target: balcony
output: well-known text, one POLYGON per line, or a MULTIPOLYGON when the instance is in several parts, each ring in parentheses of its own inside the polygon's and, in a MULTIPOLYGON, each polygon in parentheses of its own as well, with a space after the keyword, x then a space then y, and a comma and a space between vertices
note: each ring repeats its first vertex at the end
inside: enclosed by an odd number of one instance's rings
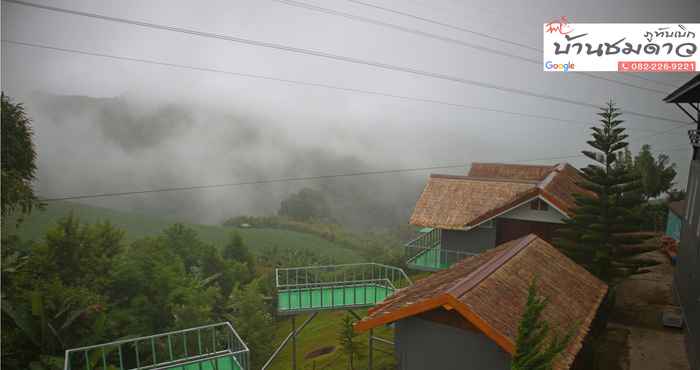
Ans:
POLYGON ((424 271, 436 271, 449 268, 451 265, 469 256, 475 255, 475 253, 445 249, 441 245, 441 229, 431 229, 427 228, 421 230, 422 235, 405 244, 406 254, 409 257, 407 261, 407 266, 412 269, 424 271))
POLYGON ((229 322, 220 323, 149 336, 122 340, 91 346, 66 350, 64 370, 99 369, 127 370, 132 369, 209 370, 249 370, 249 350, 229 322))
POLYGON ((411 281, 402 269, 375 263, 356 263, 339 265, 280 268, 276 268, 276 281, 278 312, 282 314, 296 314, 302 312, 311 312, 323 310, 340 310, 372 306, 382 301, 389 296, 396 290, 410 285, 411 281))

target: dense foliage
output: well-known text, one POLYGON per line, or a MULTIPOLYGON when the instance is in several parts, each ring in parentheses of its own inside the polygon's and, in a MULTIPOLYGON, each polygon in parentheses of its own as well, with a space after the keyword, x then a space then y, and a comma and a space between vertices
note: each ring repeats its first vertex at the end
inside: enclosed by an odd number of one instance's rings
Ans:
POLYGON ((593 127, 592 140, 586 141, 595 151, 585 150, 581 153, 596 163, 581 169, 583 180, 580 185, 591 194, 575 196, 577 207, 574 211, 574 216, 565 220, 565 225, 560 231, 560 237, 556 242, 569 256, 605 282, 615 283, 630 275, 646 272, 645 267, 656 263, 652 261, 641 259, 637 256, 651 249, 639 245, 646 237, 632 232, 639 231, 641 209, 644 203, 639 177, 627 166, 615 164, 621 157, 618 153, 628 146, 619 110, 611 100, 598 114, 601 118, 601 127, 593 127))
POLYGON ((572 337, 572 330, 566 335, 561 335, 557 333, 553 333, 548 323, 540 317, 547 304, 546 298, 538 296, 536 286, 536 280, 532 281, 529 287, 526 305, 519 326, 516 341, 516 350, 511 365, 511 370, 551 370, 557 357, 568 345, 572 337))
POLYGON ((2 316, 3 365, 9 368, 62 368, 62 356, 65 349, 109 341, 128 336, 146 335, 221 321, 234 317, 250 337, 248 342, 264 357, 274 334, 274 325, 270 325, 271 308, 263 302, 259 280, 253 281, 254 261, 240 238, 234 235, 226 256, 216 248, 200 241, 194 231, 179 224, 173 225, 157 236, 138 240, 128 245, 124 241, 124 233, 107 223, 81 224, 76 217, 69 216, 59 221, 39 242, 26 244, 13 237, 3 241, 3 254, 20 256, 24 262, 10 269, 3 269, 2 316), (250 331, 244 324, 253 321, 259 326, 250 331))
POLYGON ((40 204, 32 189, 32 183, 35 178, 36 166, 36 153, 32 138, 31 122, 24 109, 22 104, 13 103, 3 92, 0 96, 1 108, 1 130, 2 134, 1 157, 1 174, 2 192, 0 200, 1 204, 1 214, 4 216, 18 209, 25 214, 40 204))

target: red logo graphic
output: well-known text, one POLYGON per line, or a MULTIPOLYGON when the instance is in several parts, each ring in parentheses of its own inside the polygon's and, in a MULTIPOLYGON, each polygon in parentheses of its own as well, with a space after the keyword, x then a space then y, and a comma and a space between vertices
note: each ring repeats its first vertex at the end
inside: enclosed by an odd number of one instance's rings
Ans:
POLYGON ((569 33, 573 32, 573 28, 569 24, 567 16, 561 16, 558 20, 554 20, 549 22, 545 25, 545 32, 550 33, 558 32, 563 35, 569 34, 569 33))

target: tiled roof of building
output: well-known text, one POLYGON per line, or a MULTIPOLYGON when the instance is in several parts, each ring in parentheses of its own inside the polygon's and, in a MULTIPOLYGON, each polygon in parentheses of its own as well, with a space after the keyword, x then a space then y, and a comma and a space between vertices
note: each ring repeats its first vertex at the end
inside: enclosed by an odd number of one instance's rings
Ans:
POLYGON ((491 163, 473 163, 468 174, 471 177, 497 178, 504 179, 514 179, 540 181, 544 179, 554 168, 556 166, 548 165, 529 165, 513 164, 491 163))
POLYGON ((431 175, 429 181, 419 199, 410 220, 414 225, 447 229, 461 229, 474 226, 509 210, 538 196, 542 197, 566 215, 570 217, 572 210, 576 207, 574 194, 591 194, 577 184, 583 180, 578 170, 566 163, 550 166, 538 166, 484 163, 474 163, 468 176, 431 175))
POLYGON ((671 211, 681 218, 684 218, 685 211, 686 205, 686 200, 684 199, 679 201, 669 202, 668 206, 671 211))
POLYGON ((513 354, 518 326, 524 310, 529 285, 535 278, 538 294, 547 298, 549 302, 541 317, 552 327, 563 332, 570 329, 574 331, 573 339, 555 364, 555 369, 560 370, 569 368, 580 348, 599 306, 607 292, 607 285, 578 265, 545 241, 532 234, 509 242, 475 256, 466 258, 448 269, 435 273, 396 293, 382 303, 370 309, 368 316, 356 324, 356 330, 363 331, 412 316, 438 309, 448 310, 463 317, 508 353, 513 354), (572 323, 579 323, 575 328, 572 323))

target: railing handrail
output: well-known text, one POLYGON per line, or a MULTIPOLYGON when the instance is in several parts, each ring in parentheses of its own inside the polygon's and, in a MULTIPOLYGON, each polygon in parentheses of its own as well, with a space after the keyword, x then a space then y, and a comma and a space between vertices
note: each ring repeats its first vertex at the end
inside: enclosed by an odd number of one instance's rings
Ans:
MULTIPOLYGON (((134 338, 118 340, 110 342, 105 343, 70 349, 66 350, 66 353, 73 352, 83 351, 112 345, 124 344, 134 342, 147 340, 153 338, 157 338, 165 336, 173 335, 210 328, 215 327, 222 326, 226 326, 235 333, 235 330, 229 322, 220 322, 222 323, 210 324, 197 327, 162 333, 146 336, 134 338)), ((241 341, 245 345, 245 344, 241 341)))
MULTIPOLYGON (((164 337, 169 337, 175 335, 186 335, 190 333, 212 328, 218 328, 222 327, 228 329, 226 332, 233 335, 238 342, 237 347, 241 348, 234 351, 230 346, 225 350, 192 356, 178 360, 164 362, 160 362, 156 364, 150 365, 150 368, 158 367, 182 361, 189 361, 195 359, 206 359, 220 354, 233 356, 243 353, 249 353, 250 351, 248 347, 234 328, 229 321, 204 325, 196 327, 178 330, 146 336, 134 338, 124 339, 99 344, 69 349, 65 350, 64 367, 66 370, 70 368, 70 356, 75 353, 82 352, 86 352, 91 350, 113 346, 118 346, 121 352, 121 346, 126 344, 137 343, 164 337)), ((145 369, 149 368, 141 366, 145 369)))
MULTIPOLYGON (((332 265, 314 265, 294 267, 283 267, 275 268, 275 280, 277 288, 290 286, 292 284, 280 284, 280 273, 292 271, 333 269, 338 270, 345 268, 372 266, 380 267, 388 270, 392 270, 400 274, 408 283, 408 285, 412 285, 412 281, 408 276, 403 269, 397 267, 375 262, 362 262, 358 263, 352 263, 332 265)), ((379 277, 375 279, 363 279, 370 281, 376 281, 387 280, 390 284, 392 280, 387 277, 379 277)), ((318 284, 320 283, 310 283, 308 282, 304 285, 318 284)), ((328 285, 333 282, 327 282, 328 285)), ((297 284, 301 286, 305 284, 297 284)), ((350 281, 356 281, 355 279, 350 281)), ((322 281, 321 284, 325 284, 322 281)))
POLYGON ((391 268, 398 269, 397 267, 391 266, 386 265, 375 262, 358 262, 354 263, 339 264, 323 265, 309 265, 305 266, 285 267, 279 267, 275 270, 290 270, 301 269, 314 268, 312 269, 329 268, 347 267, 358 266, 363 266, 374 265, 391 268))
MULTIPOLYGON (((418 241, 425 238, 430 238, 431 236, 430 235, 434 233, 441 233, 440 229, 434 227, 431 231, 424 233, 405 243, 405 246, 411 246, 418 241)), ((438 239, 435 243, 435 244, 439 244, 440 242, 438 239)))

